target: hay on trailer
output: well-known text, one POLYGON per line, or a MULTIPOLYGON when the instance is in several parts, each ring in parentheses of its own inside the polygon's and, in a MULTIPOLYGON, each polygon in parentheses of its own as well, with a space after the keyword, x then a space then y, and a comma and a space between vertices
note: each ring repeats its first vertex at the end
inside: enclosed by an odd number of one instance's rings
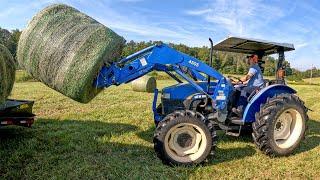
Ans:
POLYGON ((61 4, 55 4, 44 9, 35 15, 21 35, 18 46, 17 55, 18 61, 21 66, 25 68, 28 73, 48 86, 73 99, 79 102, 86 103, 96 96, 101 90, 94 87, 93 82, 103 64, 109 64, 119 58, 125 43, 124 39, 111 30, 90 17, 69 6, 61 4))
POLYGON ((156 79, 154 77, 150 76, 144 76, 142 77, 137 79, 133 81, 132 82, 132 88, 134 91, 143 92, 154 92, 154 90, 155 90, 157 86, 156 83, 156 79))
POLYGON ((14 60, 9 50, 4 46, 0 44, 0 105, 4 103, 7 98, 10 94, 12 90, 15 78, 15 71, 16 69, 14 60))

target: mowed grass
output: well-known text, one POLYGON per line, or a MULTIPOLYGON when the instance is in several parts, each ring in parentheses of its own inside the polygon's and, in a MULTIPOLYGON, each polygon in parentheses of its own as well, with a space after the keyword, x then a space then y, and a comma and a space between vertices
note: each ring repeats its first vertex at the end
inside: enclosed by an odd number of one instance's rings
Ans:
POLYGON ((312 79, 308 78, 302 80, 305 81, 307 83, 317 84, 320 85, 320 77, 316 77, 318 78, 310 78, 312 79))
MULTIPOLYGON (((316 179, 320 178, 320 86, 297 85, 293 87, 297 90, 299 95, 314 112, 309 112, 310 120, 307 124, 309 128, 305 139, 299 148, 290 157, 271 158, 261 153, 254 145, 250 136, 246 136, 238 138, 227 136, 220 132, 220 137, 215 157, 203 166, 191 167, 170 167, 162 164, 155 154, 153 148, 152 140, 154 128, 151 106, 153 94, 137 92, 132 91, 130 85, 124 85, 109 88, 104 91, 88 104, 81 104, 73 101, 37 82, 27 82, 23 83, 16 83, 11 98, 35 100, 34 111, 38 118, 32 128, 8 127, 0 129, 0 174, 1 178, 45 179, 50 178, 54 179, 97 178, 124 179, 165 179, 169 178, 194 179, 221 179, 254 178, 261 179, 304 178, 316 179)), ((158 81, 159 87, 163 87, 173 83, 173 81, 158 81)))

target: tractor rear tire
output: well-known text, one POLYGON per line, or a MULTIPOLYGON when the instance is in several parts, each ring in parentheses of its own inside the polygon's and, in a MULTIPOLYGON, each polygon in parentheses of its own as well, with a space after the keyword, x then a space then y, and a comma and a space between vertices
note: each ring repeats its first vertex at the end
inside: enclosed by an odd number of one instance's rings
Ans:
POLYGON ((300 143, 304 138, 306 130, 306 121, 308 120, 307 111, 308 110, 305 106, 303 101, 299 99, 299 97, 294 94, 288 94, 280 94, 268 99, 264 105, 261 105, 260 112, 256 112, 256 121, 252 125, 253 131, 252 135, 255 143, 258 148, 263 152, 268 155, 272 157, 277 156, 284 156, 289 155, 298 147, 300 143))
POLYGON ((155 131, 153 142, 154 142, 154 149, 157 155, 162 161, 164 164, 171 165, 184 165, 186 166, 199 164, 205 161, 210 153, 212 156, 215 149, 217 136, 213 126, 210 122, 209 124, 206 120, 200 113, 192 111, 186 110, 188 111, 176 111, 166 116, 158 125, 155 131))

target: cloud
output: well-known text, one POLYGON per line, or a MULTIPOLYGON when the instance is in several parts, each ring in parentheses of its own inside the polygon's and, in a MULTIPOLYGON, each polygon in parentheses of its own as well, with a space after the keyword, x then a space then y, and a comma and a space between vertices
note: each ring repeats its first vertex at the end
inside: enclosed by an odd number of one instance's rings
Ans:
POLYGON ((189 15, 201 15, 209 13, 213 10, 211 9, 200 9, 198 10, 190 10, 185 12, 189 15))
POLYGON ((0 18, 9 16, 10 15, 15 11, 15 8, 11 8, 13 7, 9 8, 1 12, 0 13, 0 18))
POLYGON ((165 42, 169 42, 184 43, 189 45, 198 46, 203 45, 203 41, 207 41, 203 38, 199 37, 187 28, 184 28, 189 24, 184 24, 182 25, 173 19, 171 18, 166 18, 165 14, 160 17, 159 18, 157 13, 152 14, 149 9, 144 9, 141 7, 139 7, 139 11, 136 11, 137 8, 131 7, 124 13, 120 10, 114 7, 117 4, 110 1, 89 1, 91 2, 84 1, 79 3, 75 3, 75 2, 71 0, 67 3, 74 6, 103 24, 112 29, 119 34, 123 36, 128 40, 161 40, 165 42), (147 11, 153 17, 146 16, 147 11), (158 21, 152 21, 152 18, 156 18, 158 21))
POLYGON ((10 29, 14 29, 18 28, 23 29, 27 23, 37 11, 38 11, 46 5, 47 5, 52 1, 48 0, 31 0, 26 2, 22 2, 18 1, 19 2, 13 1, 9 1, 3 0, 1 1, 0 12, 0 26, 4 28, 10 29))
POLYGON ((286 53, 288 58, 293 66, 302 69, 309 68, 312 62, 318 67, 320 67, 320 61, 315 61, 320 55, 320 44, 318 40, 320 34, 318 30, 320 27, 319 19, 320 11, 317 7, 316 2, 308 2, 294 0, 289 2, 282 1, 274 3, 257 0, 213 0, 196 7, 185 11, 186 15, 195 17, 208 22, 200 28, 205 29, 217 29, 217 31, 224 31, 224 33, 219 33, 225 36, 231 35, 261 39, 277 42, 285 42, 295 44, 296 50, 291 52, 286 53))
POLYGON ((144 0, 119 0, 122 2, 133 3, 138 2, 142 2, 144 0))
POLYGON ((280 9, 278 7, 265 4, 258 0, 239 0, 235 1, 221 0, 216 0, 208 2, 205 6, 205 9, 199 9, 187 10, 185 13, 189 15, 202 17, 206 22, 212 23, 221 27, 226 30, 230 33, 234 35, 238 35, 242 36, 248 34, 252 34, 252 32, 256 31, 260 28, 266 26, 270 20, 276 19, 284 16, 284 12, 280 9))
POLYGON ((305 47, 309 44, 307 43, 301 43, 303 44, 298 44, 295 46, 297 51, 299 49, 305 47))

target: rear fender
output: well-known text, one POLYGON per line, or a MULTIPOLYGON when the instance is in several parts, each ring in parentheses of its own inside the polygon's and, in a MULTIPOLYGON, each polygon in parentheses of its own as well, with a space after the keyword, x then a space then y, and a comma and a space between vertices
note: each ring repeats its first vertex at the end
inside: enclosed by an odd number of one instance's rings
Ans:
POLYGON ((246 107, 243 116, 243 121, 246 123, 254 122, 255 120, 255 114, 260 111, 260 105, 266 103, 267 99, 268 98, 272 97, 278 94, 284 93, 295 94, 296 92, 295 90, 290 87, 285 85, 275 84, 262 89, 252 98, 246 107))

